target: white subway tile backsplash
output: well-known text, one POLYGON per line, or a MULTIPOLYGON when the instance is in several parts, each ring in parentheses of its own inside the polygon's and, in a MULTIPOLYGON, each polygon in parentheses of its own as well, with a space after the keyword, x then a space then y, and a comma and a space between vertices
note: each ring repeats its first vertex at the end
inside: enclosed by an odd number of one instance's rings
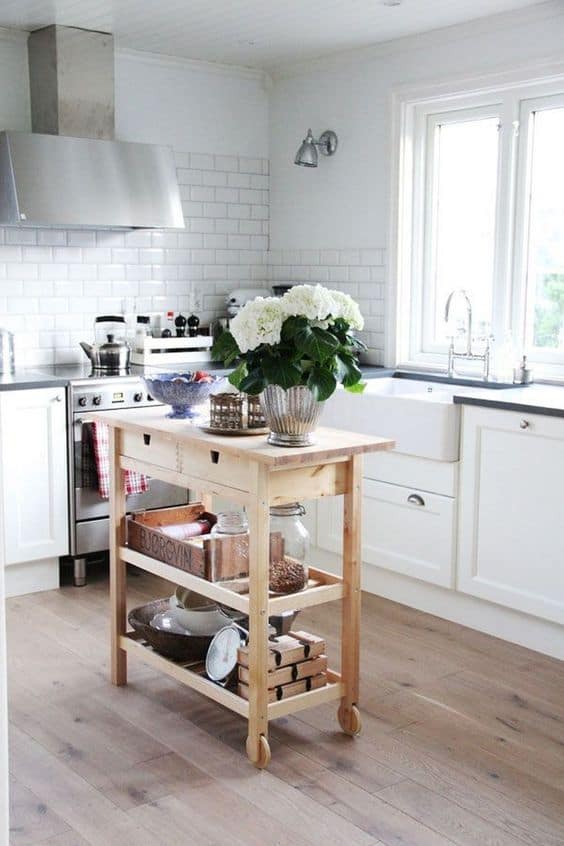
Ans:
POLYGON ((53 247, 53 261, 63 263, 74 262, 82 262, 82 249, 78 247, 53 247))
POLYGON ((190 153, 190 166, 192 169, 209 170, 213 170, 215 166, 214 157, 213 155, 206 154, 190 153))
POLYGON ((240 220, 238 226, 238 231, 242 234, 262 234, 268 236, 268 220, 263 221, 255 220, 240 220))
POLYGON ((150 247, 152 242, 152 234, 151 230, 146 230, 139 229, 135 230, 129 230, 124 233, 124 238, 126 247, 150 247))
POLYGON ((68 278, 68 264, 52 263, 50 264, 39 264, 39 278, 46 280, 64 280, 68 278))
POLYGON ((76 263, 78 264, 69 264, 68 268, 69 272, 68 276, 69 280, 83 281, 88 280, 93 280, 97 279, 98 273, 98 266, 94 264, 76 263))
POLYGON ((251 207, 248 205, 236 204, 232 204, 228 206, 228 214, 229 218, 246 219, 251 218, 251 207))
POLYGON ((100 264, 98 267, 98 279, 102 281, 118 281, 125 278, 125 266, 122 264, 100 264))
POLYGON ((41 229, 37 231, 37 244, 41 246, 63 246, 67 244, 67 234, 66 230, 59 230, 47 228, 45 229, 41 229))
POLYGON ((225 171, 229 172, 238 170, 238 160, 236 156, 215 155, 214 159, 215 163, 215 169, 219 171, 225 171))
POLYGON ((24 228, 7 228, 5 231, 4 240, 7 245, 33 245, 37 243, 37 230, 23 227, 24 228))
POLYGON ((240 157, 239 162, 239 170, 241 173, 258 174, 264 174, 263 164, 263 160, 259 159, 240 157))
POLYGON ((236 188, 247 188, 251 186, 252 175, 245 173, 228 173, 227 185, 236 188))
POLYGON ((170 231, 152 230, 151 235, 151 244, 153 247, 170 248, 175 248, 178 244, 178 233, 174 231, 170 231))
POLYGON ((215 232, 226 234, 234 234, 239 232, 241 228, 243 221, 239 221, 235 219, 222 219, 215 221, 215 232))
POLYGON ((239 201, 240 195, 241 192, 237 188, 227 187, 228 188, 222 187, 224 188, 215 188, 215 197, 216 201, 220 202, 231 203, 235 203, 239 201))
POLYGON ((124 303, 132 303, 138 312, 173 309, 196 310, 204 324, 223 311, 226 293, 234 287, 263 286, 275 281, 329 284, 357 297, 367 322, 362 338, 372 347, 383 351, 386 268, 384 249, 357 249, 289 250, 269 252, 268 160, 176 151, 177 172, 182 191, 186 228, 178 231, 144 230, 80 230, 17 228, 0 229, 0 322, 17 333, 17 363, 32 365, 79 362, 85 360, 77 341, 92 334, 95 314, 122 310, 124 303))
POLYGON ((96 235, 95 231, 69 230, 67 238, 67 242, 69 246, 91 247, 95 246, 96 240, 96 235))
POLYGON ((190 192, 189 199, 193 201, 212 202, 216 199, 216 190, 214 187, 200 186, 190 186, 190 192))
POLYGON ((37 264, 25 263, 19 264, 8 264, 6 268, 6 275, 8 279, 17 280, 21 280, 34 279, 38 278, 39 272, 37 264))
POLYGON ((17 246, 0 246, 0 262, 22 262, 22 251, 21 247, 17 246))
POLYGON ((228 235, 220 233, 210 233, 203 236, 203 247, 213 249, 226 249, 228 245, 228 235))
POLYGON ((216 220, 199 217, 192 217, 189 222, 190 231, 197 233, 208 233, 216 231, 216 220))
MULTIPOLYGON (((46 314, 61 314, 70 310, 70 306, 74 299, 65 297, 60 297, 55 296, 51 297, 44 297, 39 299, 39 305, 41 313, 46 314)), ((78 301, 79 307, 75 310, 81 311, 85 308, 83 298, 78 298, 77 303, 78 301)))
POLYGON ((42 247, 34 246, 32 247, 24 247, 22 251, 22 260, 25 262, 33 262, 37 263, 42 262, 49 262, 52 258, 52 251, 50 247, 42 247))
POLYGON ((223 172, 219 171, 202 171, 202 186, 210 186, 214 187, 219 186, 227 186, 227 174, 223 172))
POLYGON ((266 220, 269 218, 269 207, 266 205, 254 205, 250 208, 252 209, 251 216, 253 219, 266 220))
POLYGON ((180 185, 202 185, 202 171, 189 169, 179 169, 177 172, 178 180, 180 185))

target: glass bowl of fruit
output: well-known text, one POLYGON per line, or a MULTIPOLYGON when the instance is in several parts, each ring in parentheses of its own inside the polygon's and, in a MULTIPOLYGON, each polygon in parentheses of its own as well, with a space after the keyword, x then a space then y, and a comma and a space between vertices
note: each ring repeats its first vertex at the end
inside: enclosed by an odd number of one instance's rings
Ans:
POLYGON ((150 395, 160 402, 171 406, 171 411, 165 416, 175 419, 192 419, 199 416, 197 408, 206 402, 211 394, 214 393, 222 387, 225 380, 224 376, 215 376, 205 371, 198 370, 193 372, 160 373, 150 377, 145 376, 144 381, 150 395))

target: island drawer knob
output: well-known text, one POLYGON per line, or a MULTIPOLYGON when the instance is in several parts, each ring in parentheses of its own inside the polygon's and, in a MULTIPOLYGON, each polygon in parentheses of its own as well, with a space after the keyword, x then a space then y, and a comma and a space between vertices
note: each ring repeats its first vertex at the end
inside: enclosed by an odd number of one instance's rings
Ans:
POLYGON ((530 424, 528 420, 524 419, 523 418, 520 422, 520 428, 524 430, 529 428, 530 424))

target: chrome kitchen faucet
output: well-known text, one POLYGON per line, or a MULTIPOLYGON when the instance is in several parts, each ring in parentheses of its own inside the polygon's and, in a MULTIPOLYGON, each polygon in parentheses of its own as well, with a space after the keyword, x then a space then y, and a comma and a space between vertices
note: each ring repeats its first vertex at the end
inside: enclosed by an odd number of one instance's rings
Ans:
POLYGON ((444 318, 446 323, 448 323, 452 299, 455 295, 459 295, 463 297, 466 304, 467 318, 466 337, 467 335, 466 351, 462 353, 455 351, 454 340, 454 336, 450 336, 450 343, 448 353, 448 365, 447 374, 450 379, 454 376, 454 366, 455 360, 459 359, 467 361, 483 361, 483 381, 490 381, 490 366, 491 352, 490 347, 491 335, 487 335, 485 339, 486 345, 483 353, 474 353, 472 350, 472 307, 470 299, 468 295, 464 289, 455 289, 448 295, 445 306, 444 318))

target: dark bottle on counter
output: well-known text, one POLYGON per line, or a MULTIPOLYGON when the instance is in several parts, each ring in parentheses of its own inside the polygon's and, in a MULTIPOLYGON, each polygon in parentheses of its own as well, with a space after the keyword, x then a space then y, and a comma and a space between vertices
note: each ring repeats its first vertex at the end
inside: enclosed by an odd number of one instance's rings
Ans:
POLYGON ((187 319, 183 315, 179 313, 174 322, 176 329, 176 337, 185 337, 186 331, 187 319))
POLYGON ((194 314, 192 314, 187 318, 188 332, 189 337, 196 337, 198 333, 198 328, 200 324, 200 320, 198 316, 194 314))

